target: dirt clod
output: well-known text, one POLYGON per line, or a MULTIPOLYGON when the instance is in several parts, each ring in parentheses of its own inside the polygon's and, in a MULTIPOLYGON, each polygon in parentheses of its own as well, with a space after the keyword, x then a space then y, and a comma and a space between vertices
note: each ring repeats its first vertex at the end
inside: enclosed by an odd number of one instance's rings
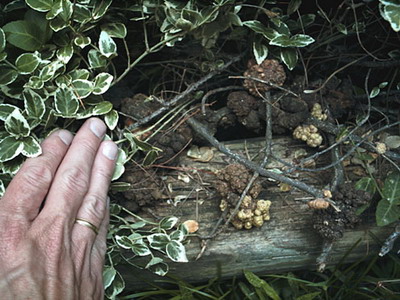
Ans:
MULTIPOLYGON (((282 86, 286 79, 286 75, 284 69, 277 60, 273 59, 265 59, 262 63, 258 65, 254 60, 249 60, 248 65, 248 69, 244 73, 244 77, 251 77, 259 79, 273 84, 278 86, 282 86)), ((253 95, 257 97, 259 96, 259 94, 274 88, 270 85, 260 82, 255 81, 251 79, 245 79, 243 85, 253 95)))
POLYGON ((342 238, 345 228, 352 228, 360 221, 360 217, 356 213, 359 207, 369 202, 371 198, 370 193, 363 191, 354 189, 354 184, 350 183, 347 183, 340 186, 337 191, 333 193, 333 200, 337 204, 335 205, 340 211, 336 210, 334 207, 330 206, 326 209, 322 210, 315 210, 313 215, 314 227, 321 236, 325 239, 333 241, 342 238))

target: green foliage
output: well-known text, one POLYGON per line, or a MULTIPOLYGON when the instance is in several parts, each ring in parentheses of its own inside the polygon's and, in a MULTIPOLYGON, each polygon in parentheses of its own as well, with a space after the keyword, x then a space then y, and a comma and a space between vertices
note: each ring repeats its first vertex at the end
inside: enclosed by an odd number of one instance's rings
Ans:
POLYGON ((400 30, 400 2, 396 0, 379 0, 380 2, 380 11, 381 15, 385 20, 389 22, 392 28, 395 32, 399 32, 400 30))
POLYGON ((400 218, 400 173, 394 172, 389 175, 385 180, 384 185, 382 189, 382 199, 379 201, 376 212, 376 221, 379 226, 384 226, 399 220, 400 218))
POLYGON ((107 255, 108 261, 103 273, 107 298, 112 299, 123 291, 125 285, 122 277, 114 267, 121 258, 133 266, 149 270, 160 276, 166 275, 168 271, 168 265, 165 259, 169 259, 175 262, 187 262, 186 253, 183 243, 188 233, 186 226, 181 225, 175 230, 178 220, 176 217, 166 217, 157 223, 146 220, 132 213, 119 205, 112 204, 110 209, 111 211, 111 219, 109 233, 110 246, 107 255), (148 257, 147 262, 137 265, 133 259, 137 257, 148 257), (122 212, 129 214, 134 220, 128 221, 118 215, 122 212))

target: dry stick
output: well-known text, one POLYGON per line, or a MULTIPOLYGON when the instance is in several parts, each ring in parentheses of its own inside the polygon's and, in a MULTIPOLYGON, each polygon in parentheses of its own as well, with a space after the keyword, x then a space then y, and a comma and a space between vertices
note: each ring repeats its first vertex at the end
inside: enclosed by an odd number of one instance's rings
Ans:
POLYGON ((148 116, 129 126, 127 129, 131 131, 151 121, 160 115, 165 112, 170 108, 186 97, 191 93, 199 88, 203 84, 212 78, 219 73, 227 68, 234 63, 240 60, 241 55, 233 58, 225 64, 222 67, 211 72, 202 78, 198 81, 192 84, 184 91, 172 99, 168 102, 164 104, 164 106, 155 111, 148 116))
POLYGON ((259 173, 261 176, 268 177, 272 179, 286 183, 313 196, 317 198, 322 197, 322 191, 311 186, 300 181, 296 180, 290 178, 268 170, 262 168, 257 164, 232 151, 225 146, 212 136, 204 126, 198 121, 190 117, 187 121, 191 126, 194 131, 205 139, 213 146, 223 153, 252 170, 259 173))
POLYGON ((201 103, 201 110, 203 115, 206 115, 205 106, 206 100, 212 95, 217 93, 222 92, 229 90, 237 90, 244 89, 243 87, 239 86, 227 86, 225 87, 217 88, 213 90, 208 91, 202 98, 201 103))

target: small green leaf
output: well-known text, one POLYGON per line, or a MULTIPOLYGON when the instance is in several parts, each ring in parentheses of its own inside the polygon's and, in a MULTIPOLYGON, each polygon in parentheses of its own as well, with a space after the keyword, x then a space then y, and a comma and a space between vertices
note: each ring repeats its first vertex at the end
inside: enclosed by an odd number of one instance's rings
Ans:
POLYGON ((109 88, 112 82, 113 78, 114 77, 110 74, 104 72, 99 74, 95 77, 93 92, 93 94, 98 95, 105 93, 109 88))
POLYGON ((24 104, 27 115, 31 118, 40 119, 44 116, 45 110, 45 106, 44 101, 40 95, 30 89, 25 89, 23 92, 24 104))
POLYGON ((296 49, 294 48, 281 48, 280 50, 281 54, 281 58, 282 60, 288 68, 289 70, 293 70, 297 64, 298 58, 298 54, 296 49))
POLYGON ((170 241, 170 239, 168 235, 167 234, 159 233, 154 233, 156 234, 149 235, 146 237, 149 242, 150 247, 157 250, 164 251, 167 245, 170 241))
POLYGON ((311 37, 307 35, 302 34, 298 34, 291 37, 282 34, 274 38, 270 41, 270 45, 273 45, 281 47, 304 47, 314 42, 315 40, 311 37))
POLYGON ((13 136, 9 136, 0 141, 0 162, 4 162, 12 160, 14 158, 20 154, 24 147, 22 141, 18 140, 14 137, 13 136))
POLYGON ((0 85, 7 85, 13 82, 17 79, 18 75, 18 72, 13 68, 9 66, 5 65, 1 65, 0 81, 0 85))
POLYGON ((381 89, 385 88, 388 84, 388 82, 382 82, 379 84, 379 88, 381 89))
POLYGON ((86 80, 89 78, 90 74, 90 72, 86 69, 76 69, 72 71, 67 74, 72 77, 70 78, 73 80, 81 79, 86 80))
POLYGON ((106 114, 112 110, 113 106, 111 102, 107 101, 103 101, 95 105, 92 112, 93 115, 102 115, 106 114))
POLYGON ((97 50, 91 49, 88 53, 88 58, 90 66, 93 69, 105 67, 107 64, 107 58, 104 56, 99 52, 97 50))
MULTIPOLYGON (((117 270, 116 273, 116 274, 112 283, 105 291, 105 294, 107 298, 112 299, 116 299, 116 296, 123 292, 125 288, 125 282, 123 278, 117 270)), ((98 2, 103 2, 101 1, 95 1, 98 2)))
POLYGON ((27 137, 30 133, 30 128, 29 124, 19 109, 16 109, 6 118, 5 123, 5 128, 11 135, 16 137, 18 138, 23 137, 27 137))
POLYGON ((90 80, 77 79, 72 82, 72 87, 74 91, 75 94, 81 99, 83 99, 89 96, 91 93, 93 89, 93 82, 89 81, 90 80))
POLYGON ((0 180, 0 197, 4 197, 3 196, 5 192, 5 188, 4 184, 2 180, 0 180))
POLYGON ((103 272, 103 281, 104 289, 107 289, 112 283, 115 277, 117 272, 116 271, 114 267, 110 266, 105 266, 103 272))
POLYGON ((3 26, 3 29, 6 34, 6 38, 8 42, 14 46, 27 51, 34 51, 39 49, 43 45, 44 41, 44 37, 39 27, 34 23, 22 20, 14 21, 7 24, 3 26))
POLYGON ((126 182, 122 182, 118 181, 119 182, 112 182, 110 186, 110 189, 111 191, 120 192, 128 191, 131 187, 131 184, 126 182))
POLYGON ((273 29, 271 28, 266 27, 260 22, 256 20, 249 20, 251 21, 247 21, 243 22, 243 24, 253 30, 254 32, 262 34, 263 36, 269 40, 271 40, 280 35, 279 34, 279 33, 273 29))
POLYGON ((257 39, 256 42, 253 43, 253 53, 255 57, 257 64, 260 64, 267 58, 268 54, 268 47, 262 43, 261 39, 257 39))
POLYGON ((376 185, 374 181, 371 177, 364 177, 362 178, 356 182, 355 187, 355 189, 360 190, 366 191, 370 193, 372 195, 374 195, 376 191, 376 185))
POLYGON ((398 202, 400 199, 400 173, 395 172, 395 173, 389 174, 385 180, 384 186, 382 190, 382 194, 383 198, 384 198, 390 202, 398 202))
POLYGON ((116 54, 117 48, 116 44, 115 43, 108 33, 106 31, 102 31, 100 34, 99 43, 99 47, 101 54, 108 58, 115 54, 116 54))
POLYGON ((40 58, 35 54, 31 53, 26 53, 22 54, 16 59, 15 64, 20 74, 29 74, 33 72, 38 66, 40 62, 40 58))
POLYGON ((70 60, 72 58, 73 54, 74 53, 72 44, 69 44, 57 50, 56 54, 58 59, 64 63, 65 64, 67 64, 70 60))
POLYGON ((52 6, 50 10, 46 15, 46 19, 49 20, 51 20, 58 16, 63 10, 62 0, 55 0, 55 2, 52 6))
POLYGON ((176 217, 170 216, 162 219, 159 224, 159 227, 165 230, 169 230, 169 229, 173 228, 178 221, 178 218, 176 217))
POLYGON ((0 27, 0 52, 1 52, 5 49, 6 43, 6 37, 4 32, 0 27))
POLYGON ((392 28, 395 32, 399 32, 400 30, 400 6, 398 5, 384 5, 382 10, 381 8, 381 13, 382 17, 389 22, 392 28))
POLYGON ((7 53, 6 52, 2 52, 1 54, 0 52, 0 62, 4 61, 7 57, 7 53))
POLYGON ((296 300, 312 300, 314 299, 322 293, 320 292, 310 292, 312 293, 308 293, 300 296, 295 299, 296 300))
POLYGON ((90 21, 92 17, 91 12, 85 5, 77 4, 74 5, 74 11, 73 16, 72 16, 74 21, 79 23, 84 24, 90 21))
POLYGON ((172 240, 174 240, 179 242, 183 241, 185 237, 185 233, 181 230, 176 230, 170 234, 171 241, 172 240))
POLYGON ((119 115, 117 111, 115 110, 111 110, 111 111, 107 113, 104 117, 104 120, 107 126, 110 130, 114 130, 118 123, 119 117, 119 115))
POLYGON ((38 89, 42 89, 44 85, 44 81, 39 77, 37 76, 32 76, 28 79, 30 80, 24 85, 25 88, 38 89))
POLYGON ((93 19, 97 20, 98 19, 102 17, 105 14, 112 2, 112 0, 105 0, 101 1, 95 1, 92 15, 93 19))
POLYGON ((159 276, 165 276, 168 272, 169 268, 167 264, 162 262, 150 267, 149 268, 150 271, 159 276))
POLYGON ((376 222, 378 226, 385 226, 399 220, 400 214, 400 209, 399 205, 400 203, 398 202, 393 201, 391 202, 385 199, 383 199, 379 201, 376 211, 376 222))
POLYGON ((151 255, 151 251, 150 250, 145 244, 140 243, 136 243, 132 245, 131 249, 134 254, 140 256, 144 256, 151 255))
POLYGON ((154 163, 158 156, 158 152, 155 150, 150 150, 146 155, 143 161, 143 166, 149 166, 154 163))
POLYGON ((271 286, 264 280, 263 280, 257 276, 253 273, 245 270, 244 274, 246 278, 249 282, 252 285, 257 288, 262 288, 264 291, 271 299, 276 300, 280 300, 279 294, 274 290, 272 286, 271 286))
POLYGON ((118 148, 118 155, 116 160, 116 164, 114 170, 114 172, 112 176, 112 181, 116 180, 125 172, 125 168, 124 166, 127 161, 127 155, 125 151, 120 148, 118 148))
POLYGON ((34 139, 33 137, 29 136, 22 139, 21 140, 23 143, 24 147, 22 151, 21 152, 24 156, 29 157, 35 157, 39 156, 42 152, 41 146, 40 146, 39 142, 34 139))
POLYGON ((348 33, 347 29, 345 25, 341 23, 340 23, 336 25, 337 30, 342 33, 342 34, 347 35, 348 33))
POLYGON ((64 66, 63 63, 57 60, 55 61, 54 61, 45 66, 40 72, 39 76, 41 80, 45 82, 48 81, 54 77, 57 71, 58 70, 64 66))
POLYGON ((72 90, 69 88, 63 87, 65 88, 60 88, 56 90, 54 98, 55 108, 57 113, 61 114, 64 117, 74 117, 79 108, 79 103, 78 99, 72 90))
POLYGON ((52 8, 53 4, 53 0, 25 0, 27 5, 33 9, 40 12, 45 12, 49 11, 52 8))
POLYGON ((125 38, 127 33, 127 30, 124 24, 122 23, 110 23, 112 24, 107 24, 102 26, 101 29, 109 34, 110 37, 119 38, 125 38))
POLYGON ((158 264, 163 262, 163 259, 159 257, 153 257, 148 263, 145 267, 147 269, 154 265, 158 264))
POLYGON ((79 36, 74 39, 75 46, 76 45, 82 49, 84 48, 91 43, 91 41, 90 37, 80 36, 79 36))
POLYGON ((18 107, 8 104, 0 104, 0 119, 1 121, 5 121, 10 114, 15 110, 19 109, 18 107))
POLYGON ((378 96, 380 92, 380 88, 378 87, 374 87, 371 92, 369 96, 371 97, 369 98, 373 98, 377 96, 377 94, 378 96))
POLYGON ((188 260, 186 256, 186 252, 185 248, 180 242, 176 241, 171 241, 167 244, 166 248, 166 252, 168 256, 172 261, 177 262, 188 262, 188 260))

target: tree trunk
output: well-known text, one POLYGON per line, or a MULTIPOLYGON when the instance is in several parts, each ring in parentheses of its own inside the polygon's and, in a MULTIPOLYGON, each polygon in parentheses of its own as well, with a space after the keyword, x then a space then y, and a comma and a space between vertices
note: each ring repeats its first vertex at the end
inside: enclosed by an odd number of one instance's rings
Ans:
MULTIPOLYGON (((322 238, 314 231, 312 221, 312 211, 305 202, 312 199, 308 194, 293 188, 286 192, 282 192, 277 182, 272 182, 265 178, 260 178, 263 183, 263 190, 258 198, 272 200, 270 212, 271 219, 260 228, 237 230, 230 225, 214 238, 208 241, 203 253, 196 259, 202 248, 201 240, 196 236, 189 238, 190 243, 186 245, 189 263, 169 263, 170 269, 169 274, 190 282, 203 282, 216 277, 228 278, 241 275, 244 269, 259 273, 277 273, 302 269, 316 269, 316 259, 322 250, 322 238)), ((180 221, 197 220, 201 229, 195 234, 208 235, 215 226, 221 215, 219 207, 220 197, 213 188, 214 173, 233 161, 222 154, 214 150, 214 156, 210 162, 200 162, 188 157, 186 153, 181 154, 179 166, 165 177, 164 181, 170 192, 165 198, 144 217, 161 217, 173 215, 179 217, 180 221), (190 177, 190 182, 186 183, 182 180, 182 174, 190 177), (181 200, 173 205, 174 200, 181 200)), ((394 227, 376 227, 373 212, 364 216, 362 222, 353 229, 346 231, 342 239, 335 242, 327 263, 332 265, 342 262, 352 262, 365 257, 378 254, 382 241, 389 235, 394 227)), ((274 155, 292 164, 301 149, 309 155, 314 152, 299 142, 295 142, 289 138, 274 139, 273 148, 274 155)), ((164 278, 153 275, 149 272, 127 266, 120 269, 127 280, 128 289, 137 290, 147 287, 146 281, 156 283, 164 278)), ((256 161, 263 160, 264 141, 258 139, 226 143, 229 148, 256 161)), ((323 189, 331 180, 331 172, 293 172, 289 176, 323 189)), ((272 160, 268 165, 268 169, 284 169, 283 165, 272 160)), ((316 162, 317 167, 329 163, 329 156, 319 158, 316 162)), ((346 170, 347 179, 354 177, 351 165, 346 170)))

